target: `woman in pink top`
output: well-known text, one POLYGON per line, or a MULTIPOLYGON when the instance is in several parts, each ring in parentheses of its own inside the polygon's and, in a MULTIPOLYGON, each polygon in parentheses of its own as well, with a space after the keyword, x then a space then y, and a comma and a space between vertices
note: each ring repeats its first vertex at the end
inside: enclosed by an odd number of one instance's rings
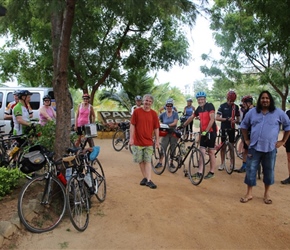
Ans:
POLYGON ((48 95, 47 95, 43 97, 43 105, 39 110, 40 124, 43 126, 49 121, 57 119, 56 118, 56 114, 55 110, 51 107, 51 97, 48 95))
POLYGON ((82 135, 84 130, 84 126, 87 124, 89 124, 95 122, 95 113, 92 105, 89 104, 90 96, 87 94, 85 94, 81 97, 83 98, 83 102, 79 105, 76 116, 75 125, 75 129, 77 133, 78 137, 76 144, 77 148, 80 144, 82 135))

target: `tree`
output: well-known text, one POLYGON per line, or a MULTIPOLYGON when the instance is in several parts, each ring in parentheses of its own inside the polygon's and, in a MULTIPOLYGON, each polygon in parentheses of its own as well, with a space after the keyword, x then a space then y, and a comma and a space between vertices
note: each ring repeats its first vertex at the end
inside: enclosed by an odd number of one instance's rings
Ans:
MULTIPOLYGON (((151 0, 129 0, 125 1, 111 0, 94 1, 90 0, 78 0, 70 47, 68 79, 71 87, 79 88, 86 92, 91 91, 92 101, 99 86, 117 87, 123 77, 127 77, 133 69, 155 70, 162 69, 169 70, 172 65, 176 64, 185 65, 190 57, 187 51, 188 43, 185 36, 180 27, 185 24, 193 26, 197 12, 197 6, 188 0, 157 1, 151 0)), ((51 84, 53 68, 51 66, 53 61, 48 33, 50 32, 49 10, 54 8, 54 2, 10 0, 8 10, 12 7, 16 10, 14 14, 18 16, 19 20, 14 20, 9 16, 2 26, 3 33, 9 30, 15 42, 17 38, 22 38, 29 50, 20 50, 16 48, 18 57, 11 61, 9 68, 15 69, 18 77, 21 81, 41 85, 51 84)), ((4 62, 11 54, 1 53, 4 62)), ((2 78, 7 77, 7 71, 2 70, 2 78)))
POLYGON ((216 4, 212 7, 211 27, 215 32, 215 38, 216 42, 222 49, 221 54, 223 58, 217 64, 210 68, 202 67, 202 71, 208 75, 220 77, 222 85, 225 82, 231 83, 233 87, 237 84, 259 82, 259 84, 266 86, 268 84, 278 93, 282 100, 282 109, 285 109, 285 104, 289 91, 288 83, 289 81, 289 67, 290 43, 282 47, 279 44, 279 35, 281 32, 280 27, 271 26, 271 21, 268 17, 263 18, 256 14, 255 9, 251 8, 248 4, 240 1, 216 1, 216 4))

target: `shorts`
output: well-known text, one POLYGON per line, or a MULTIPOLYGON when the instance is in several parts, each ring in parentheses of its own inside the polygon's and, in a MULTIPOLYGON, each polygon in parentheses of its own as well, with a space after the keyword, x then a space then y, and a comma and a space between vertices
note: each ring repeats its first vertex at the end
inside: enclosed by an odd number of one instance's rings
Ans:
POLYGON ((151 160, 153 152, 153 146, 137 146, 133 145, 131 148, 133 153, 133 160, 135 163, 148 162, 146 163, 151 162, 151 160))
MULTIPOLYGON (((227 127, 227 132, 229 140, 230 143, 234 143, 235 141, 235 129, 228 129, 227 127)), ((225 134, 225 130, 223 129, 221 129, 221 141, 224 142, 226 138, 225 134)))
POLYGON ((201 136, 200 141, 200 147, 208 148, 210 149, 214 149, 215 147, 215 143, 217 135, 216 132, 210 132, 209 134, 209 138, 208 136, 201 136))
POLYGON ((85 133, 85 126, 80 126, 82 127, 77 127, 77 132, 76 130, 77 135, 81 136, 81 134, 82 136, 84 131, 85 133))

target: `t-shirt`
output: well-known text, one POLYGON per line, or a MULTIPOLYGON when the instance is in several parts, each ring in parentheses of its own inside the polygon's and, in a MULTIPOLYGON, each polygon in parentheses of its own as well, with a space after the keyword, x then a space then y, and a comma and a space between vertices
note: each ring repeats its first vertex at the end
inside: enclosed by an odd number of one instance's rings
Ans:
MULTIPOLYGON (((235 117, 239 117, 240 115, 239 111, 239 107, 235 104, 231 104, 230 106, 227 102, 222 104, 221 104, 217 112, 222 118, 231 118, 235 119, 235 117)), ((227 120, 228 121, 222 121, 221 124, 221 129, 225 129, 234 128, 235 126, 232 122, 227 120)))
MULTIPOLYGON (((200 127, 201 131, 205 131, 210 121, 210 115, 213 113, 215 113, 215 109, 213 104, 211 103, 207 103, 202 107, 198 106, 194 113, 195 117, 199 117, 200 121, 200 127)), ((215 121, 209 131, 210 132, 216 132, 217 130, 215 121)))
POLYGON ((22 116, 22 119, 29 122, 30 120, 29 114, 29 110, 23 105, 19 102, 20 103, 17 103, 13 109, 12 115, 14 124, 14 128, 13 133, 15 135, 20 135, 25 133, 26 131, 24 130, 28 127, 24 125, 18 123, 16 117, 18 116, 22 116))
POLYGON ((159 121, 157 113, 154 110, 146 111, 142 108, 138 108, 134 110, 131 120, 131 124, 135 126, 135 131, 133 141, 134 139, 134 145, 139 146, 152 146, 153 144, 153 139, 152 134, 154 130, 155 129, 159 128, 159 121))
MULTIPOLYGON (((178 117, 178 113, 174 111, 173 111, 171 116, 169 117, 168 117, 166 112, 163 112, 163 113, 159 115, 159 119, 163 124, 167 124, 168 125, 174 122, 174 120, 179 119, 178 117)), ((173 128, 177 127, 175 126, 173 127, 171 128, 173 128)))

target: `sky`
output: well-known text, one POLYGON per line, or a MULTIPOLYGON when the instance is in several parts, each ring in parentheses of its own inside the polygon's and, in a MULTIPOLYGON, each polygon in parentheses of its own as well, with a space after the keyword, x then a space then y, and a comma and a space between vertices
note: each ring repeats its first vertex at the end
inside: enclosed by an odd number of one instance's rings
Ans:
POLYGON ((212 32, 209 27, 210 23, 205 17, 199 16, 197 18, 195 27, 193 28, 191 32, 188 32, 188 40, 190 44, 190 51, 192 58, 188 66, 180 67, 182 66, 174 66, 169 72, 163 71, 157 71, 157 82, 161 84, 169 82, 172 86, 181 87, 196 80, 201 80, 205 78, 204 74, 200 70, 200 66, 205 65, 205 61, 202 61, 201 56, 203 53, 208 54, 211 50, 211 56, 215 58, 215 59, 219 58, 220 49, 215 45, 214 40, 212 36, 212 32))

